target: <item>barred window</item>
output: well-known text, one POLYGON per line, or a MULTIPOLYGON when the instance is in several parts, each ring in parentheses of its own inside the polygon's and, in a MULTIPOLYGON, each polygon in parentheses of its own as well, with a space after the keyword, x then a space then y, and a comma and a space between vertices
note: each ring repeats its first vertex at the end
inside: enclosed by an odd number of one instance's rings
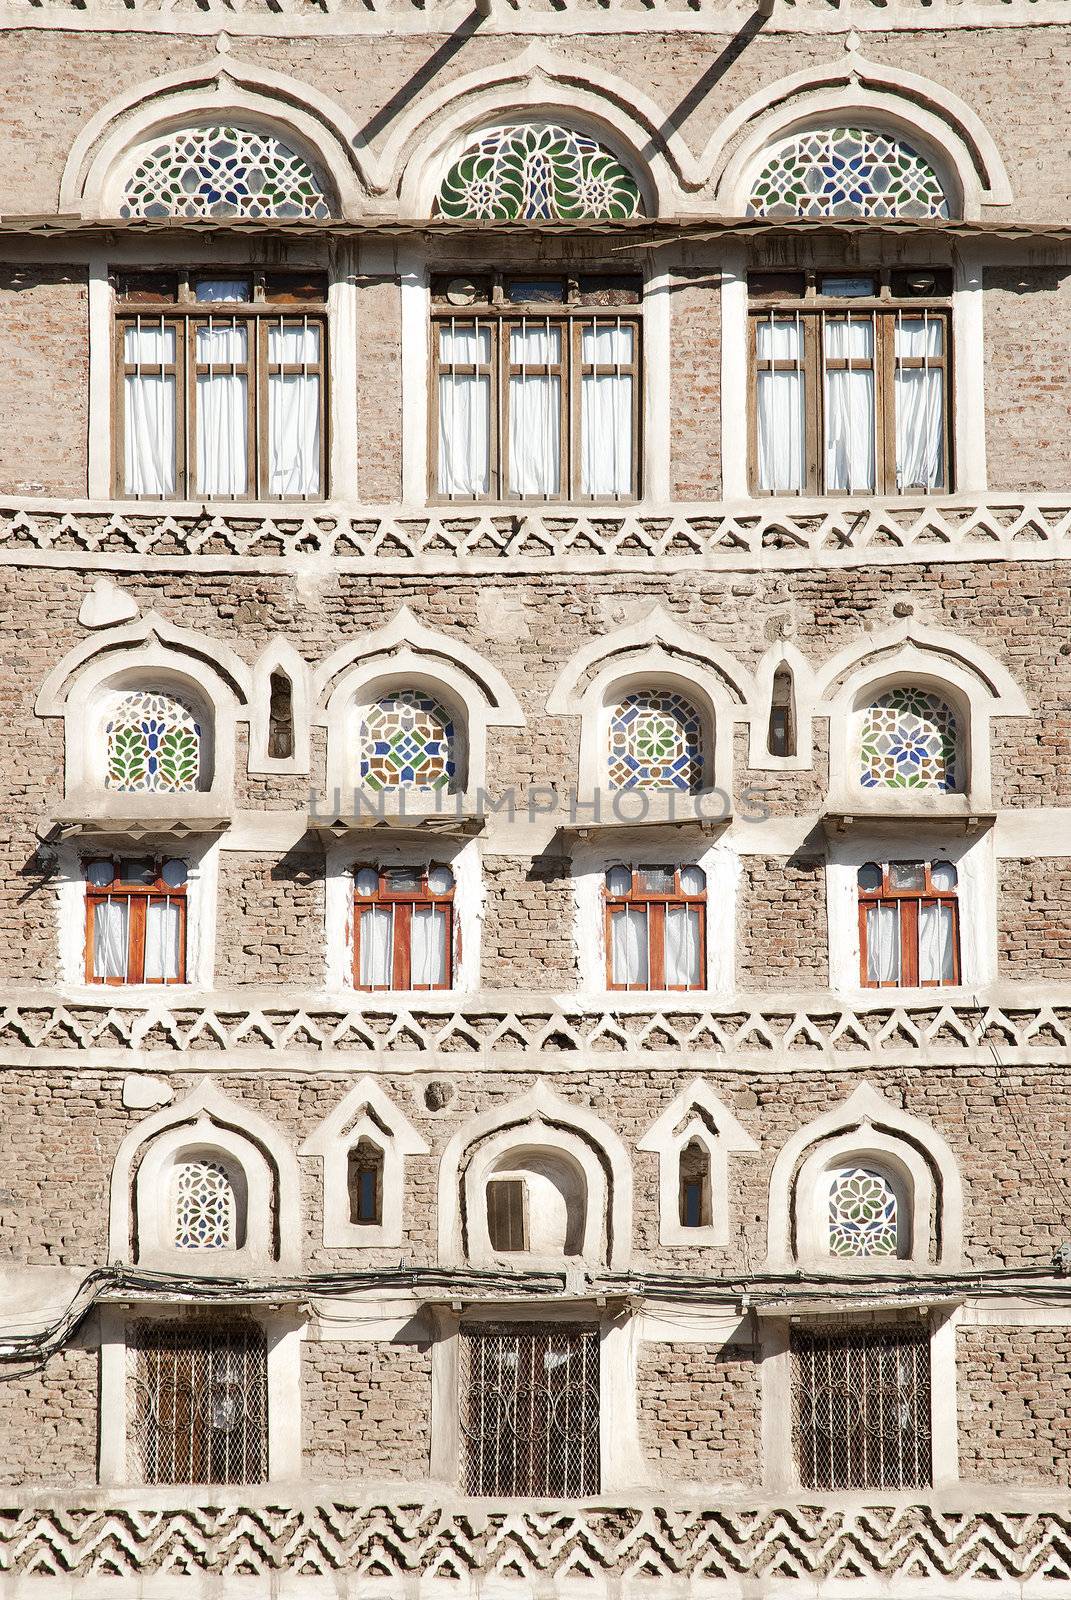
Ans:
POLYGON ((639 491, 641 284, 636 278, 509 280, 442 279, 433 283, 432 360, 434 376, 432 494, 447 500, 615 501, 635 498, 639 491))
POLYGON ((858 868, 858 889, 861 985, 868 987, 932 987, 960 982, 960 961, 958 877, 954 864, 947 862, 893 861, 886 863, 869 862, 858 868))
POLYGON ((354 987, 364 990, 450 989, 453 982, 455 934, 454 929, 454 876, 448 867, 440 865, 383 868, 362 864, 354 872, 354 987))
POLYGON ((478 1496, 533 1495, 576 1498, 600 1492, 599 1399, 599 1338, 597 1328, 505 1324, 461 1329, 462 1478, 465 1492, 478 1496))
POLYGON ((133 1435, 138 1471, 144 1483, 196 1483, 247 1484, 265 1481, 267 1474, 267 1427, 268 1417, 266 1339, 262 1329, 249 1322, 218 1323, 192 1319, 180 1321, 146 1321, 135 1325, 129 1345, 133 1368, 133 1435))
POLYGON ((186 981, 187 869, 182 860, 99 858, 86 862, 86 981, 93 983, 182 983, 186 981))
POLYGON ((141 499, 319 499, 325 493, 326 433, 325 390, 326 282, 260 273, 199 276, 186 273, 122 274, 117 280, 116 355, 116 414, 119 420, 114 476, 116 494, 141 499))
POLYGON ((930 1349, 928 1329, 875 1327, 844 1332, 793 1332, 791 1343, 794 1425, 800 1482, 806 1489, 923 1488, 932 1482, 930 1412, 930 1349))
POLYGON ((918 494, 949 491, 951 484, 950 376, 951 282, 948 272, 904 270, 885 274, 761 273, 749 277, 751 334, 751 460, 753 488, 761 494, 918 494))
POLYGON ((677 868, 659 865, 631 867, 618 864, 607 871, 604 882, 605 936, 608 988, 632 990, 700 989, 705 986, 706 956, 705 948, 706 880, 703 870, 691 864, 677 868))

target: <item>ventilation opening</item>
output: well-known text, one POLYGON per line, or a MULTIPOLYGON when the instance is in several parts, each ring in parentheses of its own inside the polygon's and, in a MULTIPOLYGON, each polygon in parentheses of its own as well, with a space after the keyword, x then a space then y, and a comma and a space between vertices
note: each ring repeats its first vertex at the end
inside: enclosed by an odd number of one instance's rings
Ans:
POLYGON ((709 1154, 699 1140, 692 1139, 681 1152, 679 1168, 680 1178, 679 1198, 680 1224, 686 1228, 709 1227, 712 1222, 710 1169, 709 1154))
POLYGON ((519 1179, 493 1179, 488 1182, 486 1192, 488 1233, 492 1249, 498 1252, 515 1252, 528 1250, 525 1183, 519 1179))
POLYGON ((774 756, 794 756, 796 752, 796 734, 793 678, 790 669, 783 665, 775 672, 773 681, 768 732, 768 753, 774 756))
POLYGON ((289 759, 294 755, 293 693, 291 681, 283 672, 271 673, 270 688, 268 743, 268 757, 275 759, 289 759))
POLYGON ((380 1225, 382 1220, 383 1153, 370 1139, 362 1138, 348 1154, 348 1186, 351 1223, 359 1225, 380 1225))

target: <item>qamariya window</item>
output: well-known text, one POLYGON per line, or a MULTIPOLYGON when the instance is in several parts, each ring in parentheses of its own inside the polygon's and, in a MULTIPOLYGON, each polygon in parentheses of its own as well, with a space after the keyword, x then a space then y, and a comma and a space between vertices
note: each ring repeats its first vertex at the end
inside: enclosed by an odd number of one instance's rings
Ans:
POLYGON ((612 154, 591 137, 556 124, 537 122, 500 127, 485 133, 452 165, 442 184, 436 206, 441 215, 450 219, 525 220, 565 220, 583 218, 620 220, 633 217, 642 210, 639 188, 634 177, 612 154))
POLYGON ((871 128, 840 126, 797 132, 775 145, 753 186, 747 210, 750 216, 794 216, 851 218, 917 218, 946 219, 949 215, 949 204, 937 174, 922 155, 898 136, 871 128))
POLYGON ((326 219, 332 213, 322 181, 305 159, 272 133, 221 125, 176 130, 162 137, 147 150, 126 183, 119 214, 124 217, 186 217, 220 216, 326 219))
POLYGON ((195 710, 171 691, 139 690, 121 693, 104 727, 107 741, 106 787, 123 792, 186 792, 196 789, 200 772, 201 727, 195 710))

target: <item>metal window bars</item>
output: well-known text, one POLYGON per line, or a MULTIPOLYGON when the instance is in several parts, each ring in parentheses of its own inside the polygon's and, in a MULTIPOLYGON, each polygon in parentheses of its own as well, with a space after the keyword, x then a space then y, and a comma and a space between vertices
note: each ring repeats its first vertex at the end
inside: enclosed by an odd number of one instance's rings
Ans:
POLYGON ((859 1488, 915 1488, 932 1484, 930 1408, 930 1349, 928 1328, 880 1327, 792 1332, 791 1344, 794 1428, 800 1481, 804 1488, 836 1490, 859 1488))
POLYGON ((133 1437, 137 1471, 145 1483, 196 1483, 249 1484, 264 1481, 267 1475, 268 1421, 266 1339, 263 1331, 251 1322, 218 1323, 192 1319, 179 1321, 144 1321, 134 1326, 129 1344, 133 1367, 133 1437))
POLYGON ((599 1335, 595 1327, 564 1327, 508 1324, 461 1328, 461 1364, 462 1482, 465 1493, 481 1496, 542 1496, 575 1498, 599 1493, 600 1477, 599 1335))

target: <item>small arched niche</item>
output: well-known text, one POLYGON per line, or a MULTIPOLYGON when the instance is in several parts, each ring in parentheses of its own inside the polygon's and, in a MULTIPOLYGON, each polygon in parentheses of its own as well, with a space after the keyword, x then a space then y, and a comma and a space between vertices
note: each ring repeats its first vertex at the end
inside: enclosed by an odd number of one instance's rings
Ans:
POLYGON ((487 1228, 491 1250, 496 1254, 530 1253, 542 1257, 579 1257, 583 1254, 587 1215, 587 1183, 582 1165, 567 1151, 535 1146, 521 1146, 501 1157, 488 1174, 485 1185, 487 1228))

